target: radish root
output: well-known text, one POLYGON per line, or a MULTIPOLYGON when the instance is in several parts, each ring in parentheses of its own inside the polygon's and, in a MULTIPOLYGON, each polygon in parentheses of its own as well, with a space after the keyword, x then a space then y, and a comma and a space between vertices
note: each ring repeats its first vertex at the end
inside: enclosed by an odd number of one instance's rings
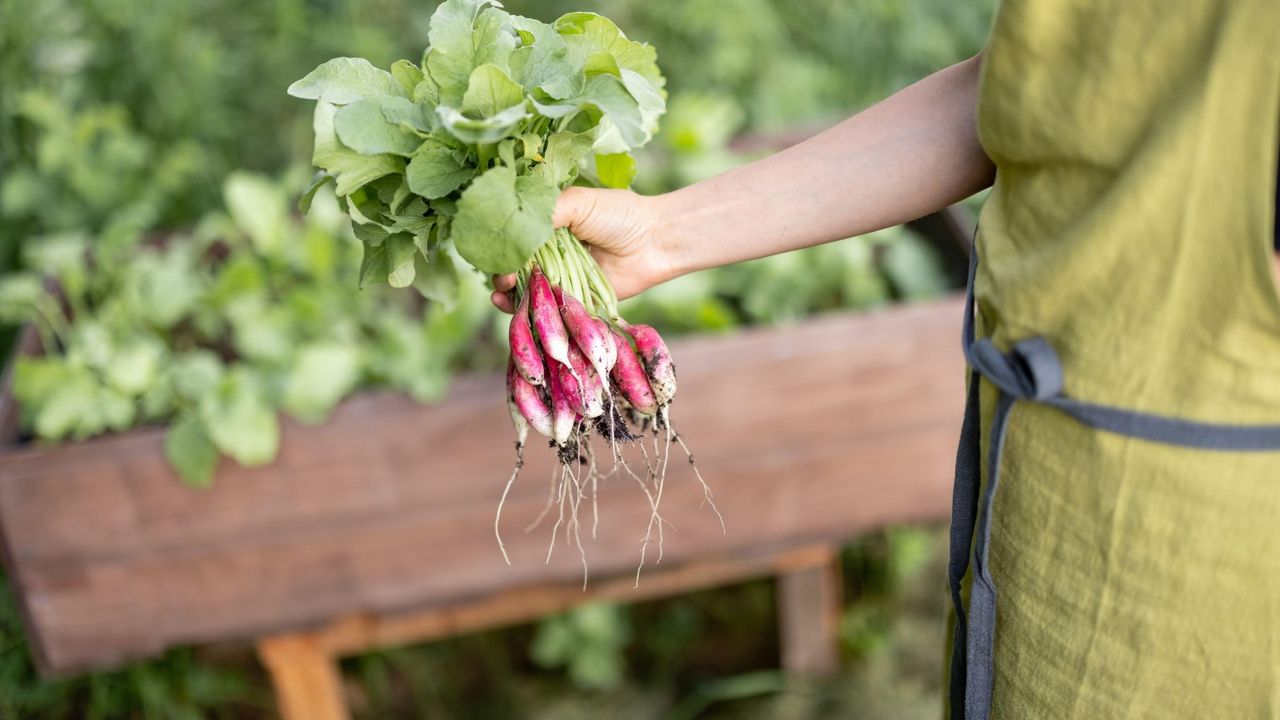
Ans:
POLYGON ((515 465, 512 473, 503 490, 495 516, 494 527, 495 537, 504 560, 509 567, 511 563, 501 536, 500 523, 503 508, 508 495, 524 463, 523 453, 525 444, 522 440, 515 443, 516 455, 515 465))

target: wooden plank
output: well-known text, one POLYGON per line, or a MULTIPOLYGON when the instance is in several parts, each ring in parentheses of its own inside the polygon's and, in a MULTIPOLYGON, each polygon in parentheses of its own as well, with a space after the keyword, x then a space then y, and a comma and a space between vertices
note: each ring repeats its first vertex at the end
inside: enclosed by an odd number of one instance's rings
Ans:
POLYGON ((783 573, 778 578, 778 609, 782 665, 789 673, 813 676, 828 676, 837 672, 839 663, 838 637, 841 603, 841 576, 836 548, 828 547, 822 562, 783 573))
POLYGON ((336 659, 325 649, 317 638, 304 634, 275 637, 263 640, 258 645, 259 656, 271 676, 282 720, 350 720, 342 688, 341 675, 336 659))
MULTIPOLYGON (((580 559, 562 545, 545 565, 548 526, 526 536, 521 530, 543 509, 551 470, 549 453, 531 447, 527 467, 508 500, 502 524, 514 566, 504 566, 492 536, 493 510, 513 460, 496 439, 510 434, 499 377, 462 379, 445 402, 428 408, 388 394, 354 397, 318 428, 285 423, 279 460, 266 468, 244 469, 224 460, 211 490, 182 487, 163 461, 161 432, 145 431, 54 449, 24 448, 0 454, 0 528, 43 669, 61 671, 108 665, 178 644, 244 638, 314 626, 356 612, 386 613, 441 605, 528 585, 573 582, 580 578, 580 559)), ((960 302, 954 299, 864 315, 832 315, 790 327, 683 341, 673 348, 682 374, 674 421, 693 446, 726 521, 726 533, 701 505, 701 492, 687 468, 674 463, 664 499, 664 514, 679 530, 666 535, 667 562, 802 543, 838 541, 887 523, 945 517, 963 394, 963 367, 958 345, 960 302)), ((585 547, 592 571, 599 579, 633 572, 649 511, 636 484, 614 480, 600 487, 600 535, 585 547)))
POLYGON ((329 652, 338 656, 355 654, 373 648, 420 643, 465 633, 531 621, 545 615, 564 611, 586 602, 609 601, 633 603, 779 574, 786 575, 831 565, 832 553, 829 547, 820 545, 774 551, 708 558, 673 567, 664 565, 644 573, 638 585, 633 575, 617 576, 592 583, 585 589, 579 584, 548 584, 516 588, 484 597, 464 599, 451 604, 413 612, 386 615, 362 614, 345 617, 309 633, 329 652))
MULTIPOLYGON (((641 585, 631 577, 612 578, 585 588, 575 585, 552 585, 520 588, 429 610, 391 615, 366 614, 352 615, 313 630, 272 636, 258 640, 259 656, 271 674, 283 720, 343 720, 348 717, 337 659, 373 649, 428 642, 436 639, 528 621, 588 602, 611 601, 638 602, 780 573, 782 578, 802 578, 813 572, 829 574, 835 556, 830 546, 812 546, 736 557, 714 558, 647 573, 641 585)), ((808 629, 828 632, 825 645, 834 647, 836 627, 830 623, 807 623, 808 629)), ((791 669, 813 673, 812 665, 798 665, 791 669)))

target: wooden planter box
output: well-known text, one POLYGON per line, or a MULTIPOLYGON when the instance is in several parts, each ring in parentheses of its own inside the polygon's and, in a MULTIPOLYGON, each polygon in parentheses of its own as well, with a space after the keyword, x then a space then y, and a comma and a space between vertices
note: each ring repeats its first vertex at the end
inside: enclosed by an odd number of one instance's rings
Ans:
MULTIPOLYGON (((527 535, 521 531, 544 508, 551 468, 549 451, 531 446, 525 470, 506 504, 503 527, 512 566, 504 565, 493 536, 494 507, 512 466, 511 432, 499 377, 462 378, 443 403, 427 407, 390 394, 365 394, 346 401, 323 426, 284 423, 279 459, 268 467, 245 469, 224 458, 211 490, 184 487, 165 464, 160 430, 144 430, 53 448, 11 447, 0 452, 0 542, 37 662, 45 672, 63 673, 114 665, 180 644, 243 640, 327 625, 338 620, 453 607, 434 633, 471 627, 456 611, 518 588, 560 588, 544 609, 574 602, 583 571, 576 552, 561 544, 548 565, 545 560, 550 523, 527 535)), ((733 562, 817 543, 834 543, 889 523, 946 517, 964 393, 958 298, 867 314, 827 316, 789 327, 683 340, 674 346, 682 388, 672 417, 692 445, 725 519, 726 533, 701 503, 701 491, 686 468, 672 462, 662 512, 677 530, 666 532, 664 567, 733 562)), ((649 507, 633 482, 614 479, 601 487, 599 537, 586 546, 594 586, 625 599, 637 561, 649 507)))

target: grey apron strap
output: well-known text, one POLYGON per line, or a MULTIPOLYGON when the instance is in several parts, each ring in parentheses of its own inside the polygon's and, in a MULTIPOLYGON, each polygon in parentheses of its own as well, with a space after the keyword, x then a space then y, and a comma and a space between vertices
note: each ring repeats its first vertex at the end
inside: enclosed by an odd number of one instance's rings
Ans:
POLYGON ((948 579, 956 617, 949 692, 952 720, 988 720, 993 688, 997 590, 989 568, 991 518, 1010 413, 1019 399, 1052 406, 1092 428, 1159 443, 1218 451, 1280 451, 1280 425, 1239 425, 1196 422, 1074 400, 1063 394, 1063 371, 1059 357, 1046 340, 1037 336, 1015 343, 1008 353, 1000 352, 989 339, 974 339, 974 283, 977 261, 976 239, 970 261, 962 343, 971 372, 958 454, 951 519, 948 579), (980 377, 985 377, 999 389, 987 464, 988 487, 981 493, 981 471, 979 391, 980 377), (974 569, 969 610, 966 614, 961 593, 962 582, 972 556, 974 569))
POLYGON ((955 623, 950 671, 950 704, 952 720, 961 720, 964 716, 966 677, 966 644, 967 640, 966 619, 962 595, 962 583, 968 567, 979 497, 980 479, 978 471, 981 465, 980 450, 979 375, 974 371, 969 372, 967 398, 957 457, 951 515, 948 581, 954 612, 955 623))

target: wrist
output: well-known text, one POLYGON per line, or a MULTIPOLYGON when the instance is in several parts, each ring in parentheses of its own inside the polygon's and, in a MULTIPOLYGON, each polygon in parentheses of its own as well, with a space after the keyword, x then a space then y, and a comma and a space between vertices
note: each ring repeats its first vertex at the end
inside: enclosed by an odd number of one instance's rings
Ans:
POLYGON ((651 240, 655 255, 653 285, 659 284, 700 269, 697 265, 692 251, 694 246, 687 234, 688 223, 684 220, 680 205, 679 190, 644 198, 651 225, 651 240))

